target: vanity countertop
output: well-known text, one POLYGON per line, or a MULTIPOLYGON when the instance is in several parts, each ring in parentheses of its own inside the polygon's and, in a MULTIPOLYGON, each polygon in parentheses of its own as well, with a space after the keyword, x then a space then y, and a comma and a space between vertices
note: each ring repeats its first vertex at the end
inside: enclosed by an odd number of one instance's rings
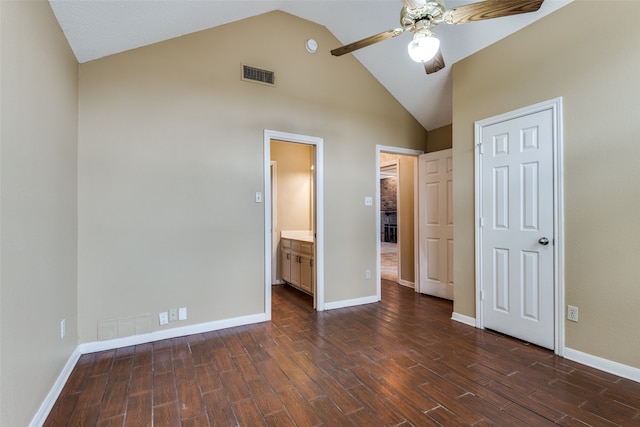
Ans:
POLYGON ((281 231, 281 238, 288 239, 297 240, 312 243, 314 242, 313 236, 313 232, 309 230, 289 230, 285 231, 281 231))

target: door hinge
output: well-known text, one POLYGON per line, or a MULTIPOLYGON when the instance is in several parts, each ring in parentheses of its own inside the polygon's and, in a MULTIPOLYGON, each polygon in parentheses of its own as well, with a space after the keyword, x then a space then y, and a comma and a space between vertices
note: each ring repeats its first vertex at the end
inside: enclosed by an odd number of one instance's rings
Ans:
POLYGON ((478 148, 480 154, 483 154, 483 143, 479 143, 477 144, 478 148))
POLYGON ((480 300, 483 301, 484 301, 484 291, 482 290, 480 290, 480 300))
POLYGON ((482 228, 484 227, 484 219, 485 218, 481 217, 479 219, 479 227, 482 228))

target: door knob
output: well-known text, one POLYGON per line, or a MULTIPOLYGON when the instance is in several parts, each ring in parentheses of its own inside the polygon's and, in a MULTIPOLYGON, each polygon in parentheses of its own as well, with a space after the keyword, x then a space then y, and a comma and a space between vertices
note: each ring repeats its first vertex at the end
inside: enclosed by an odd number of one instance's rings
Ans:
POLYGON ((545 246, 549 244, 549 239, 545 237, 543 237, 538 240, 539 244, 544 245, 545 245, 545 246))

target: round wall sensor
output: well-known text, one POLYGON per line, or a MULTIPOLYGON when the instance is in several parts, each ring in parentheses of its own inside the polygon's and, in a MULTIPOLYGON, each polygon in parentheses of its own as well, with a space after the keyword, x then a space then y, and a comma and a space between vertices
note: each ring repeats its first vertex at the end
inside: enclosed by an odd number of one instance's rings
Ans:
POLYGON ((317 42, 313 39, 308 39, 305 44, 305 46, 308 52, 312 53, 316 52, 318 46, 317 42))

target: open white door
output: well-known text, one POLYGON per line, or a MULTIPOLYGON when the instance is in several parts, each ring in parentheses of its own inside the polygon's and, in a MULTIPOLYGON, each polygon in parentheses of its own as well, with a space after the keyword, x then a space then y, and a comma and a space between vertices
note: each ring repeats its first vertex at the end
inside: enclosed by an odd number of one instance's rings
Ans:
POLYGON ((453 220, 452 149, 419 155, 419 228, 419 292, 426 294, 453 300, 453 220))
POLYGON ((527 114, 518 114, 489 123, 477 129, 479 143, 478 200, 480 204, 478 259, 480 270, 480 292, 483 326, 553 350, 555 339, 555 306, 556 284, 554 270, 555 233, 554 220, 554 110, 549 108, 527 114))

